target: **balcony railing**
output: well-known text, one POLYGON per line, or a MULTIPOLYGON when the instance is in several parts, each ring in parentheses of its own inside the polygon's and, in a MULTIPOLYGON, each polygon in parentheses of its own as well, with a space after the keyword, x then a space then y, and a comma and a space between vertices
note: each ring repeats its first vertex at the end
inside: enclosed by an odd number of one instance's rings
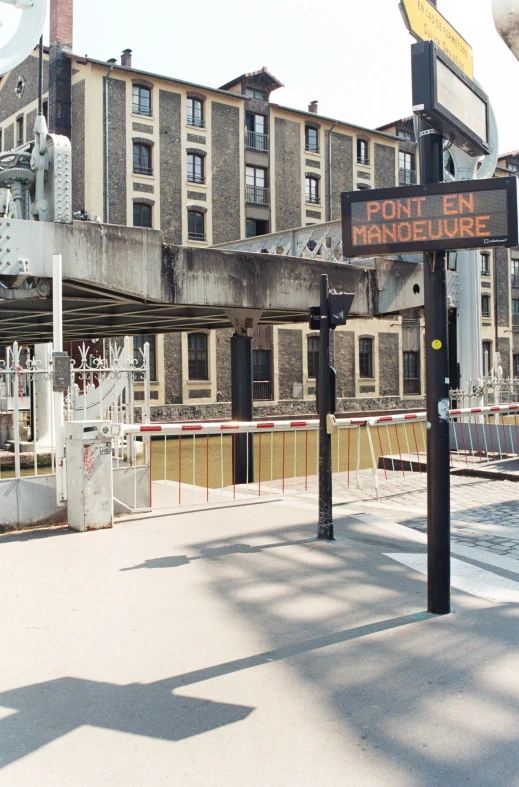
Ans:
POLYGON ((316 195, 311 195, 307 194, 306 197, 306 203, 310 204, 319 205, 320 205, 320 197, 316 195))
POLYGON ((201 117, 188 115, 187 120, 187 125, 190 126, 201 128, 205 128, 205 123, 203 118, 201 117))
POLYGON ((316 144, 308 143, 308 141, 305 145, 305 150, 306 152, 310 152, 315 154, 319 154, 319 146, 316 144))
POLYGON ((361 156, 357 156, 357 163, 360 164, 365 165, 369 165, 370 163, 370 161, 368 157, 361 156))
POLYGON ((399 181, 400 185, 416 185, 416 171, 408 169, 400 168, 399 171, 399 181))
POLYGON ((255 401, 268 400, 273 400, 272 391, 272 382, 268 380, 266 381, 253 381, 253 398, 255 401))
POLYGON ((188 173, 187 181, 190 183, 199 184, 204 184, 205 182, 205 177, 202 175, 195 174, 191 173, 188 173))
POLYGON ((246 185, 246 201, 249 203, 264 205, 269 205, 269 189, 264 187, 246 185))
POLYGON ((246 130, 246 148, 262 152, 267 152, 269 139, 268 135, 256 132, 250 130, 246 130))
POLYGON ((205 233, 203 233, 188 231, 188 239, 190 240, 201 241, 205 241, 206 237, 205 233))
POLYGON ((133 173, 135 174, 146 175, 152 175, 153 173, 152 168, 143 166, 137 165, 134 164, 133 169, 133 173))
POLYGON ((151 111, 151 107, 143 104, 137 103, 132 103, 132 113, 137 114, 143 115, 151 117, 152 113, 151 111))

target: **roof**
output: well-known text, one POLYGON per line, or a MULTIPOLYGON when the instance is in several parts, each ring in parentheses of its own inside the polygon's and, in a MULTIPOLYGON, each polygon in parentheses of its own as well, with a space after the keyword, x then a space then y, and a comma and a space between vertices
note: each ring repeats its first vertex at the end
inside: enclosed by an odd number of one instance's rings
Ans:
POLYGON ((398 119, 386 124, 377 127, 377 130, 381 130, 385 129, 389 127, 396 126, 400 124, 408 123, 413 120, 413 115, 398 119))
POLYGON ((191 82, 185 80, 145 71, 131 67, 123 66, 119 63, 111 63, 107 61, 102 61, 89 57, 85 57, 71 53, 66 53, 69 58, 76 60, 80 63, 90 63, 110 69, 126 72, 146 77, 150 77, 185 85, 203 90, 229 95, 246 100, 247 97, 239 93, 226 90, 222 88, 217 88, 201 85, 191 82))
POLYGON ((511 157, 519 156, 519 150, 515 150, 517 151, 512 151, 507 153, 499 154, 498 158, 501 159, 511 157))
POLYGON ((306 111, 280 105, 271 102, 269 106, 286 111, 305 115, 314 120, 318 118, 319 119, 342 125, 365 132, 369 134, 376 134, 394 140, 400 139, 395 135, 375 129, 360 126, 354 123, 306 111))
POLYGON ((227 90, 237 84, 247 79, 258 76, 265 76, 272 85, 272 90, 284 87, 284 84, 272 75, 264 65, 260 70, 242 74, 231 81, 226 83, 219 88, 222 90, 227 90))

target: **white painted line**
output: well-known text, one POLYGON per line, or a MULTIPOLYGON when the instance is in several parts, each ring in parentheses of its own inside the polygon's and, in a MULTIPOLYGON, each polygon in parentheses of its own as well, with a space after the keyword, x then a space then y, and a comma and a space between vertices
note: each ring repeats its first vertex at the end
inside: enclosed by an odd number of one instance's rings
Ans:
POLYGON ((411 528, 384 519, 371 514, 355 514, 354 517, 360 521, 365 522, 388 532, 394 535, 411 540, 417 543, 424 544, 428 543, 426 534, 411 528))
MULTIPOLYGON (((452 558, 451 563, 451 586, 477 597, 497 603, 519 603, 519 583, 468 563, 452 558)), ((427 554, 399 553, 386 553, 386 556, 406 566, 423 574, 427 573, 427 554)))

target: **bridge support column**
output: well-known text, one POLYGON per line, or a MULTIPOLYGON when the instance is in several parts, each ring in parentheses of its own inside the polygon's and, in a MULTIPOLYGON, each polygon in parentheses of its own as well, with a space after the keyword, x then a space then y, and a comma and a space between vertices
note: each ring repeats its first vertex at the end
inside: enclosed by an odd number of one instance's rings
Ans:
MULTIPOLYGON (((235 333, 231 338, 231 408, 233 421, 253 421, 253 388, 252 355, 252 329, 256 327, 262 314, 260 310, 235 309, 226 311, 235 329, 235 333)), ((238 484, 253 482, 254 478, 253 453, 253 442, 252 435, 244 434, 234 436, 235 442, 233 460, 233 483, 238 484)))

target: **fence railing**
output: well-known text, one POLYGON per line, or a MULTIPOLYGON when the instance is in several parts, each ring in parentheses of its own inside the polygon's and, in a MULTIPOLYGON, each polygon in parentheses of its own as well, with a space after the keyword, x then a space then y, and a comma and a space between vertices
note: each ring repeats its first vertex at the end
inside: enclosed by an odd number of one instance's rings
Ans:
POLYGON ((249 130, 246 130, 246 148, 264 152, 268 152, 268 144, 269 138, 267 134, 260 133, 249 130))
POLYGON ((273 400, 273 385, 271 380, 267 380, 265 381, 253 381, 253 400, 258 401, 273 400))
POLYGON ((499 380, 491 376, 486 376, 475 385, 471 385, 466 389, 451 389, 450 394, 451 407, 460 407, 465 408, 479 406, 485 406, 513 402, 519 402, 519 378, 506 378, 499 380))
MULTIPOLYGON (((122 425, 121 430, 128 442, 150 440, 149 453, 154 508, 242 499, 266 495, 301 494, 316 495, 318 490, 319 444, 319 423, 317 419, 305 420, 207 423, 122 425), (245 483, 236 483, 237 441, 240 435, 248 435, 246 454, 245 483)), ((427 464, 426 447, 426 412, 330 420, 334 498, 384 497, 399 488, 389 483, 410 477, 425 485, 427 464)), ((452 410, 450 431, 451 471, 464 471, 519 456, 519 402, 505 405, 452 410)), ((145 455, 142 448, 129 450, 129 454, 136 457, 145 455)))
POLYGON ((246 201, 249 203, 265 205, 269 205, 269 189, 264 187, 246 185, 246 201))

